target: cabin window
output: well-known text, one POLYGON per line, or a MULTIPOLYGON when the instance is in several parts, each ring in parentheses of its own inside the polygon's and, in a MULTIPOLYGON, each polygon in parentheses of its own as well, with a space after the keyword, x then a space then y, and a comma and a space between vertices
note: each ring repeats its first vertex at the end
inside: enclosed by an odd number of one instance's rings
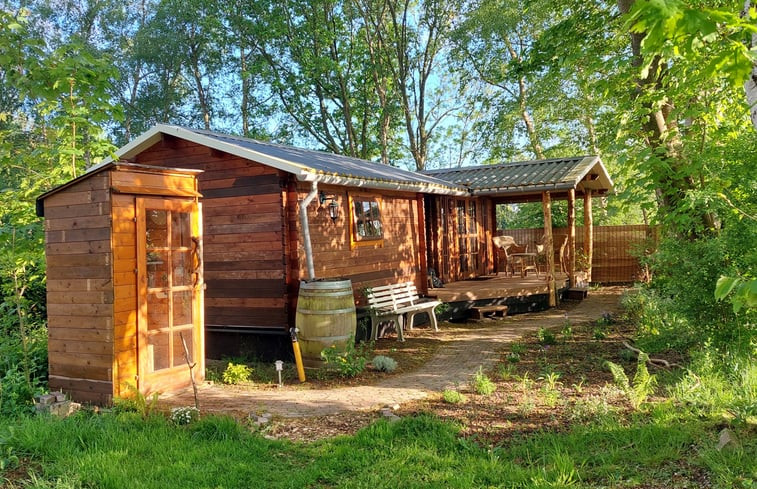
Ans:
POLYGON ((381 217, 380 202, 378 198, 369 196, 351 195, 352 225, 352 241, 356 244, 374 244, 378 241, 383 239, 383 229, 381 217))

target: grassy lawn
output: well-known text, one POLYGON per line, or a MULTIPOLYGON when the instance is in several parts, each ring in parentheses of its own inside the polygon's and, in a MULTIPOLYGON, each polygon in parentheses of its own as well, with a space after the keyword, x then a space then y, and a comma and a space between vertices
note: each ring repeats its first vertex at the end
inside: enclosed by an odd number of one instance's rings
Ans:
MULTIPOLYGON (((45 417, 0 420, 0 464, 6 487, 73 488, 207 488, 327 488, 499 487, 674 488, 757 488, 757 425, 753 416, 757 394, 757 369, 747 366, 742 379, 692 377, 682 369, 651 371, 659 384, 636 409, 631 407, 629 392, 617 387, 605 361, 616 362, 633 379, 637 362, 620 343, 634 332, 627 323, 564 327, 526 336, 503 352, 497 368, 484 373, 494 391, 486 395, 473 388, 460 391, 458 398, 447 392, 420 403, 402 406, 399 423, 357 417, 369 424, 353 435, 327 436, 308 442, 309 433, 323 433, 322 429, 307 426, 324 420, 296 421, 278 420, 263 432, 227 417, 207 417, 186 426, 177 426, 161 414, 85 412, 64 420, 45 417), (286 433, 286 423, 301 423, 294 440, 271 439, 270 434, 286 433), (718 451, 719 434, 726 427, 737 441, 718 451)), ((672 361, 686 361, 670 351, 663 356, 672 361)))

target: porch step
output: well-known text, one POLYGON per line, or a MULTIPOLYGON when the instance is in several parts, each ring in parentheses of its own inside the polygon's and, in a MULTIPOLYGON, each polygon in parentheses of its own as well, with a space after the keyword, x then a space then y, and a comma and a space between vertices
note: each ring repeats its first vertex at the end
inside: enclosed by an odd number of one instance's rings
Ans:
POLYGON ((509 307, 505 305, 494 305, 492 306, 484 306, 474 307, 470 309, 472 319, 483 319, 484 317, 495 316, 504 317, 509 307))
POLYGON ((565 292, 564 299, 566 300, 577 301, 581 301, 587 297, 588 293, 588 287, 574 287, 569 289, 565 292))

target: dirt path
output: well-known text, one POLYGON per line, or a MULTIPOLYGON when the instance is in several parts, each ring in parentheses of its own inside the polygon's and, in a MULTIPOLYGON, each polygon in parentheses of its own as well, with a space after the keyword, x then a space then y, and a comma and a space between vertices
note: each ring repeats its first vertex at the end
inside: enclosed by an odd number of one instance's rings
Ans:
MULTIPOLYGON (((596 320, 605 313, 618 313, 621 288, 606 288, 590 292, 589 297, 570 310, 567 320, 564 311, 552 309, 544 312, 512 316, 457 335, 438 350, 425 365, 409 373, 392 377, 371 385, 325 389, 305 390, 287 387, 275 390, 235 389, 219 386, 203 386, 200 391, 200 400, 203 411, 245 416, 254 413, 268 412, 277 417, 294 418, 328 416, 346 412, 365 411, 425 398, 432 392, 438 392, 448 387, 457 386, 461 387, 467 384, 481 365, 486 370, 497 361, 500 352, 508 342, 516 340, 524 334, 543 328, 561 327, 568 320, 573 325, 596 320)), ((170 406, 193 405, 192 389, 161 398, 170 406)))

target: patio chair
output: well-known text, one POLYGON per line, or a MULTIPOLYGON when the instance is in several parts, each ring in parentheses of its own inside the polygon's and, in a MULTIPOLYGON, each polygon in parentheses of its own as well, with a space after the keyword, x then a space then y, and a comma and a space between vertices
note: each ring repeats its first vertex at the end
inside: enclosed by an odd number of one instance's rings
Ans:
MULTIPOLYGON (((547 262, 546 247, 544 243, 545 239, 543 236, 541 243, 535 243, 535 247, 537 255, 536 259, 537 267, 537 275, 541 268, 546 274, 547 268, 547 262)), ((556 271, 561 271, 566 274, 565 254, 568 237, 566 234, 559 248, 559 252, 556 257, 555 264, 556 271)))
POLYGON ((512 236, 494 236, 492 239, 494 246, 502 250, 505 260, 505 264, 504 269, 506 276, 508 269, 508 248, 517 244, 512 236))

